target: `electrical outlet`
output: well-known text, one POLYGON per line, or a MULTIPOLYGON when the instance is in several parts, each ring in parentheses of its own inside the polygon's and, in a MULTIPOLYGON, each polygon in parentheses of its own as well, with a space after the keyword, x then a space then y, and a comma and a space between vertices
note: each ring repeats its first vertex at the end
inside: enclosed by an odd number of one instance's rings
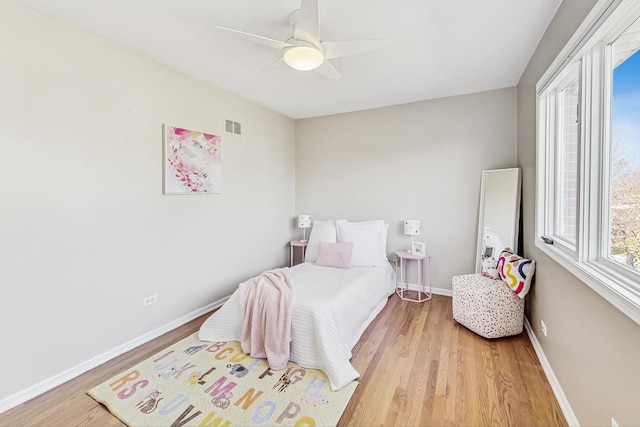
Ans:
POLYGON ((611 420, 611 427, 619 427, 619 425, 617 421, 612 417, 611 420))
POLYGON ((153 304, 157 302, 157 295, 153 294, 155 295, 153 295, 146 297, 143 298, 143 306, 147 306, 153 304))
POLYGON ((542 319, 540 322, 540 326, 541 330, 545 337, 547 336, 547 329, 546 325, 542 319))

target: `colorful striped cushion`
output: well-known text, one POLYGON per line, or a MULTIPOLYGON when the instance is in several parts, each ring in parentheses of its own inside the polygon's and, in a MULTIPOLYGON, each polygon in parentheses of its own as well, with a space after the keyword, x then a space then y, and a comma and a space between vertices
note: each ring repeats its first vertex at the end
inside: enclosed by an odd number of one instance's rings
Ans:
POLYGON ((523 258, 512 252, 509 248, 505 248, 498 259, 497 267, 500 277, 520 298, 524 298, 530 289, 531 281, 535 271, 535 261, 523 258))

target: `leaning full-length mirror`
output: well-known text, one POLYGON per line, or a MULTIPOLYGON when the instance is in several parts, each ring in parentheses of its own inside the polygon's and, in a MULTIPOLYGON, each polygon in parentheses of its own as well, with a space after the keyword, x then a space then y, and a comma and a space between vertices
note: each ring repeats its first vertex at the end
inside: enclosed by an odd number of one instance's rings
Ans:
POLYGON ((482 272, 482 259, 491 258, 497 259, 502 250, 507 247, 517 250, 519 229, 520 199, 521 177, 519 168, 509 168, 511 169, 488 170, 482 172, 477 249, 476 262, 476 272, 482 272))

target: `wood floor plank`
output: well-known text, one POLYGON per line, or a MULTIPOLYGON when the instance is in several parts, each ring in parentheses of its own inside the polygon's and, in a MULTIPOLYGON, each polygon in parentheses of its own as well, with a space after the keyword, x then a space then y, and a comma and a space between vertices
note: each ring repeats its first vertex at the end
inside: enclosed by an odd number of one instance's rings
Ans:
POLYGON ((428 363, 429 359, 425 337, 432 331, 429 323, 433 315, 433 304, 428 310, 421 310, 415 315, 415 334, 409 337, 413 344, 413 350, 411 354, 411 360, 406 361, 410 369, 406 388, 408 403, 405 410, 399 414, 397 425, 409 425, 410 422, 419 418, 428 387, 429 372, 422 368, 428 363))
MULTIPOLYGON (((352 363, 361 375, 358 386, 339 422, 338 426, 567 426, 566 422, 532 346, 526 334, 494 340, 485 340, 452 320, 451 298, 435 295, 432 300, 421 304, 403 301, 393 294, 387 305, 366 330, 352 352, 352 363)), ((94 386, 146 359, 197 330, 210 313, 114 359, 52 390, 0 415, 0 426, 121 426, 125 425, 85 393, 94 386)))
POLYGON ((363 391, 362 401, 365 405, 366 410, 364 411, 361 426, 388 425, 384 422, 389 412, 394 410, 393 405, 387 404, 381 405, 380 402, 392 402, 397 388, 400 385, 405 363, 399 359, 406 358, 406 346, 404 345, 405 337, 402 333, 406 334, 409 327, 411 306, 403 306, 397 311, 396 326, 387 332, 388 344, 380 348, 381 356, 374 372, 363 391))

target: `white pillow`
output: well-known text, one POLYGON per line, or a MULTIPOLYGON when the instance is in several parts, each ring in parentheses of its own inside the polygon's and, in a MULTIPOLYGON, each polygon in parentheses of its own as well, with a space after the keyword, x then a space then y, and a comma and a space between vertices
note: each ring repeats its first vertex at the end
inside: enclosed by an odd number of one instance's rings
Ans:
POLYGON ((338 242, 353 242, 352 261, 352 266, 383 266, 386 259, 386 240, 387 228, 383 220, 378 220, 359 222, 348 222, 344 221, 337 221, 336 225, 338 242))
POLYGON ((381 237, 381 242, 380 240, 381 248, 381 256, 384 264, 385 261, 388 262, 387 253, 387 243, 389 224, 385 223, 384 226, 381 237))
POLYGON ((305 262, 315 262, 316 260, 319 248, 319 243, 322 241, 332 243, 337 243, 336 223, 333 220, 323 221, 314 220, 312 228, 310 233, 305 255, 305 262))

